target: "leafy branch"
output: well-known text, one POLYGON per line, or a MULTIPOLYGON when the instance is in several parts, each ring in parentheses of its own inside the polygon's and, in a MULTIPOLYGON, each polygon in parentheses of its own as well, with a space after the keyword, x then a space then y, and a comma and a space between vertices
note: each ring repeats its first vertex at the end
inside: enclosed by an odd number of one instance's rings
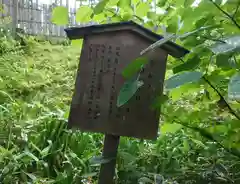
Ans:
MULTIPOLYGON (((182 122, 177 116, 172 117, 174 118, 171 117, 172 121, 173 124, 174 122, 183 126, 190 129, 195 131, 196 132, 197 132, 203 137, 209 140, 217 143, 218 145, 229 153, 239 158, 240 158, 240 152, 235 149, 231 148, 228 148, 226 147, 217 140, 213 135, 202 128, 196 127, 191 126, 186 123, 182 122)), ((170 118, 168 115, 162 113, 165 117, 169 117, 170 118)))
MULTIPOLYGON (((227 102, 223 96, 217 88, 204 76, 201 78, 216 92, 220 98, 220 99, 227 108, 228 108, 229 112, 239 120, 240 120, 240 116, 235 112, 227 102)), ((184 63, 185 63, 183 59, 180 58, 180 60, 184 63)))
POLYGON ((213 4, 214 4, 214 6, 218 9, 232 21, 240 30, 240 26, 234 18, 234 16, 232 16, 221 8, 217 3, 212 0, 208 0, 213 4))
POLYGON ((225 105, 228 109, 230 113, 234 116, 239 120, 240 120, 240 116, 238 115, 237 114, 231 107, 224 98, 223 96, 217 88, 204 76, 203 75, 203 80, 218 94, 220 98, 220 99, 225 105))

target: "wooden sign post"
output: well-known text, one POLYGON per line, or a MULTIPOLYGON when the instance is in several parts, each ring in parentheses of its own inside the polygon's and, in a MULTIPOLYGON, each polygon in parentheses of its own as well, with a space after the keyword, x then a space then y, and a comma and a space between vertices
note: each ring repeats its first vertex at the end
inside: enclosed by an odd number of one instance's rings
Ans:
POLYGON ((100 25, 94 25, 83 27, 77 27, 65 29, 67 36, 71 39, 79 39, 83 38, 83 43, 75 86, 75 89, 72 100, 68 124, 70 128, 75 127, 83 131, 104 133, 105 137, 103 155, 104 158, 112 158, 110 162, 103 164, 100 171, 99 184, 112 184, 114 174, 118 144, 119 144, 119 136, 125 136, 145 139, 156 140, 158 131, 160 110, 152 110, 150 107, 156 96, 162 94, 166 67, 167 56, 169 54, 175 57, 182 57, 189 51, 169 41, 146 56, 149 62, 141 72, 139 78, 144 84, 125 105, 117 108, 117 98, 120 90, 125 81, 122 75, 123 69, 135 59, 140 56, 140 52, 151 44, 163 38, 163 37, 131 21, 127 22, 115 23, 100 25))

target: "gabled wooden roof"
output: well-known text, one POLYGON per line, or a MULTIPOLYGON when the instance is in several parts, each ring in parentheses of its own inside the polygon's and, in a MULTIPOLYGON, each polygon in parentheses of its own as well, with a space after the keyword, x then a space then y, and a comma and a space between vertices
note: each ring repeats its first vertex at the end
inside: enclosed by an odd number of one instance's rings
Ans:
MULTIPOLYGON (((164 37, 160 35, 155 33, 148 29, 132 21, 126 21, 128 22, 123 22, 104 24, 92 25, 81 27, 73 27, 65 29, 67 35, 69 39, 73 40, 74 39, 78 39, 83 38, 83 37, 88 35, 106 33, 104 32, 120 31, 127 30, 132 31, 149 40, 153 42, 153 43, 163 38, 164 37)), ((190 52, 188 50, 170 41, 169 41, 164 44, 160 47, 162 48, 168 52, 171 56, 179 58, 190 52)))

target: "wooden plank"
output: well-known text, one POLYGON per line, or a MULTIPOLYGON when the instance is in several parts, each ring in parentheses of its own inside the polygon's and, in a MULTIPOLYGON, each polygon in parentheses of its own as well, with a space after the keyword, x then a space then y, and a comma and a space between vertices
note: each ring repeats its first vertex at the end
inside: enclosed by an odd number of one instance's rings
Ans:
POLYGON ((14 37, 16 34, 16 30, 18 22, 18 1, 16 0, 15 1, 11 1, 12 5, 11 3, 12 6, 11 7, 12 21, 12 31, 14 37))
POLYGON ((29 16, 30 22, 29 29, 31 30, 29 30, 31 34, 33 34, 34 36, 35 33, 33 29, 34 25, 34 19, 33 10, 34 12, 33 7, 33 0, 29 0, 29 9, 30 13, 29 16))
POLYGON ((45 4, 42 5, 43 9, 43 20, 42 24, 43 28, 43 35, 48 35, 48 29, 47 14, 47 5, 45 4))

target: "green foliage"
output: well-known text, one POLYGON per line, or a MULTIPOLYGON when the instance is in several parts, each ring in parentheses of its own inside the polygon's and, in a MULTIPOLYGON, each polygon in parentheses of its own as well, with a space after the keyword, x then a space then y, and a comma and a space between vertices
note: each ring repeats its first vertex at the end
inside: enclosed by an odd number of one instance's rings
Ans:
MULTIPOLYGON (((191 53, 180 59, 184 63, 179 63, 179 59, 169 57, 167 67, 164 96, 159 95, 153 104, 154 108, 162 108, 160 134, 156 142, 125 138, 121 138, 116 171, 116 182, 121 184, 144 183, 160 183, 160 179, 166 183, 240 183, 240 166, 239 161, 240 155, 239 80, 239 58, 240 10, 238 1, 224 1, 202 0, 197 6, 193 7, 194 0, 158 0, 156 8, 150 9, 152 1, 128 0, 102 0, 94 7, 82 6, 77 10, 76 20, 81 23, 85 23, 91 20, 102 23, 108 20, 116 21, 133 20, 165 37, 145 49, 139 55, 149 52, 171 40, 189 49, 191 53)), ((96 183, 100 163, 108 162, 108 158, 99 157, 102 145, 102 136, 97 134, 83 133, 77 131, 71 132, 66 127, 67 118, 79 55, 79 47, 74 47, 59 45, 52 45, 47 42, 36 42, 34 38, 19 37, 20 41, 13 40, 6 31, 1 33, 0 42, 0 161, 0 183, 6 184, 13 183, 96 183)), ((122 71, 123 76, 130 79, 124 84, 118 99, 118 106, 126 104, 140 87, 144 84, 134 78, 146 61, 136 59, 122 71)), ((53 23, 60 25, 68 24, 68 13, 64 7, 56 7, 53 11, 53 23)), ((71 43, 80 46, 82 40, 71 43)))

